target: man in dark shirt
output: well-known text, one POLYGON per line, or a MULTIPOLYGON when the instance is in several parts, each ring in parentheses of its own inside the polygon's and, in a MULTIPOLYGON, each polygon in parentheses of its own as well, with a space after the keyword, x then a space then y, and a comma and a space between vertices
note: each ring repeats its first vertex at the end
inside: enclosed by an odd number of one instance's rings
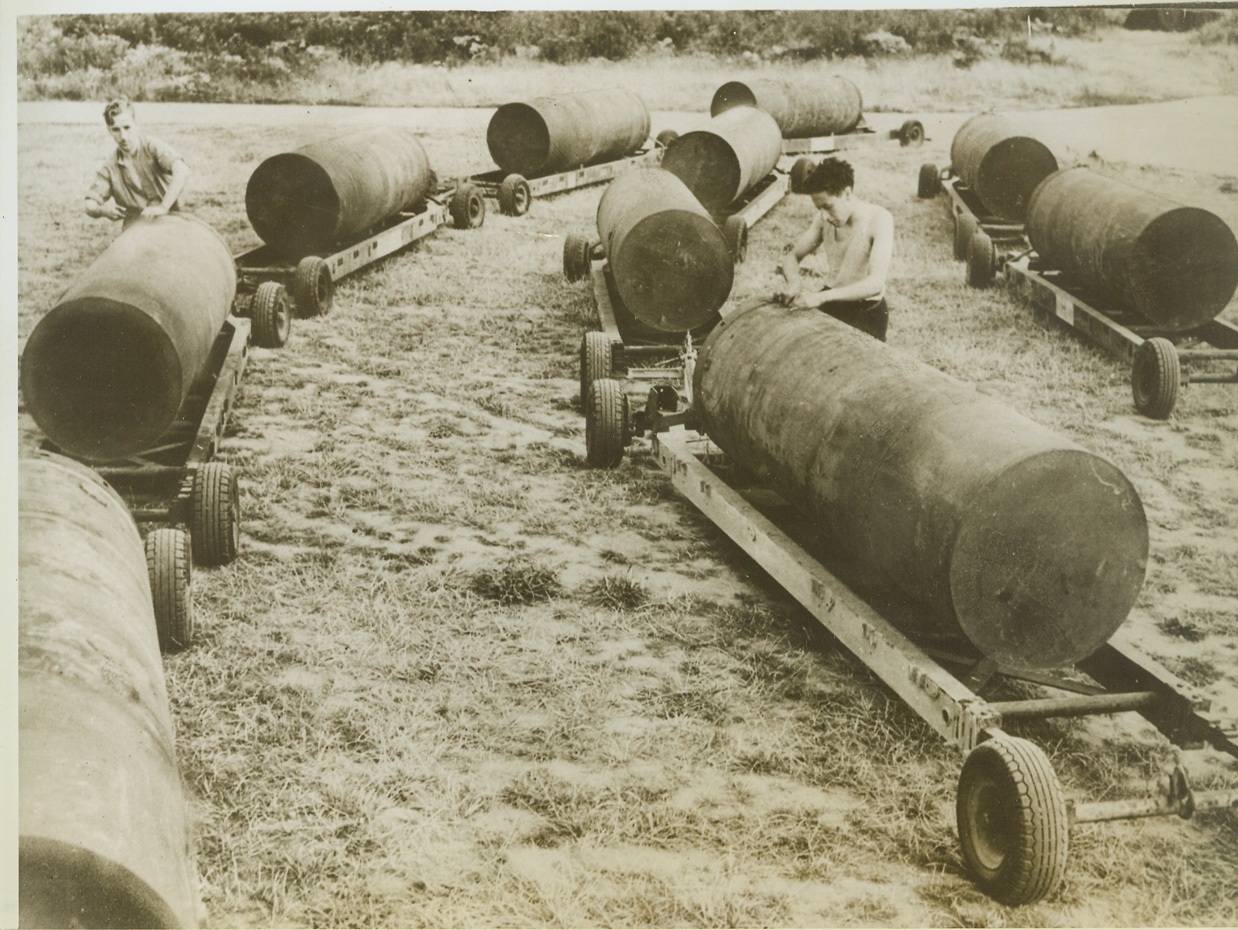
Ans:
POLYGON ((139 131, 131 102, 124 97, 109 101, 104 110, 104 119, 117 145, 116 151, 100 167, 85 200, 85 212, 93 218, 124 219, 126 226, 137 218, 160 216, 179 209, 178 201, 190 173, 189 165, 168 143, 139 131))

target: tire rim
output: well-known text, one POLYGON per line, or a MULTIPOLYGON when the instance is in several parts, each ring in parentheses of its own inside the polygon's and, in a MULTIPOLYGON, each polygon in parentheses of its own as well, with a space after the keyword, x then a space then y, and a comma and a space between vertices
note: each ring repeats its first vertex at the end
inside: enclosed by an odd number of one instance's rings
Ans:
POLYGON ((529 204, 530 193, 526 185, 518 185, 514 193, 514 207, 517 215, 522 215, 527 211, 529 204))
POLYGON ((475 226, 483 208, 483 202, 481 196, 475 193, 469 195, 468 206, 468 213, 470 225, 475 226))
POLYGON ((239 550, 240 536, 240 522, 239 491, 235 480, 230 482, 229 503, 231 551, 233 555, 239 550))
POLYGON ((281 292, 275 303, 275 328, 281 344, 285 342, 289 334, 290 328, 290 310, 288 301, 285 293, 281 292))
POLYGON ((972 850, 980 868, 991 873, 997 872, 1006 861, 1018 826, 1009 814, 1003 793, 994 782, 987 780, 976 786, 967 798, 965 809, 972 850))

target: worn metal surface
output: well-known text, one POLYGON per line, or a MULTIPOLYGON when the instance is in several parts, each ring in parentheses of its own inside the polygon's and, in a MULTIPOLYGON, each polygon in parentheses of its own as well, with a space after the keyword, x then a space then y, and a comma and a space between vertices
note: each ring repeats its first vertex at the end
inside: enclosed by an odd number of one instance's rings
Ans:
POLYGON ((1013 669, 1051 668, 1089 654, 1118 628, 1134 603, 1144 577, 1148 547, 1146 519, 1137 492, 1112 464, 944 375, 820 313, 801 312, 759 304, 726 317, 705 342, 694 376, 694 397, 704 430, 722 449, 752 471, 766 474, 790 503, 813 512, 829 546, 870 571, 919 605, 916 622, 960 630, 985 656, 1013 669))
POLYGON ((361 234, 401 211, 415 209, 435 189, 436 181, 427 156, 413 130, 399 127, 379 127, 308 145, 293 152, 280 153, 263 161, 250 177, 245 194, 246 213, 252 226, 262 240, 286 257, 299 258, 309 254, 329 251, 343 239, 361 234))
POLYGON ((1044 143, 1024 133, 1010 119, 991 113, 984 113, 972 117, 960 127, 951 144, 951 160, 954 171, 975 194, 983 206, 998 218, 1020 222, 1024 220, 1032 193, 1043 179, 1058 169, 1056 157, 1044 143))
POLYGON ((68 454, 93 461, 106 461, 138 453, 152 446, 171 423, 199 373, 230 310, 236 287, 236 270, 226 243, 210 226, 187 215, 171 215, 139 221, 120 234, 75 281, 32 331, 20 361, 21 386, 27 408, 43 432, 68 454))
POLYGON ((110 487, 86 467, 57 455, 25 459, 19 465, 18 673, 19 677, 19 916, 21 926, 152 927, 195 926, 197 896, 188 845, 187 813, 175 759, 173 734, 142 540, 124 504, 110 487))
POLYGON ((1186 331, 1206 324, 1224 309, 1238 288, 1238 241, 1229 226, 1215 214, 1201 208, 1189 207, 1080 167, 1059 171, 1044 180, 1032 195, 1026 224, 1029 238, 1045 266, 1063 271, 1081 283, 1169 331, 1186 331))
POLYGON ((662 161, 663 168, 680 178, 707 209, 717 212, 723 211, 769 174, 777 163, 781 153, 781 135, 778 125, 768 113, 754 107, 734 107, 710 119, 703 127, 682 134, 667 150, 662 161))
POLYGON ((717 89, 711 102, 710 112, 714 117, 735 106, 755 106, 770 114, 779 126, 784 138, 794 139, 848 132, 856 128, 862 117, 862 97, 857 86, 842 76, 833 76, 798 82, 784 82, 761 79, 727 82, 717 89))
POLYGON ((507 103, 497 109, 487 128, 487 143, 492 158, 503 171, 528 175, 572 169, 631 154, 638 150, 650 136, 650 118, 644 102, 635 94, 621 90, 599 90, 537 98, 526 102, 507 103))
POLYGON ((733 283, 733 263, 725 236, 684 183, 674 175, 662 169, 633 170, 611 182, 601 199, 597 213, 597 228, 618 292, 627 310, 640 321, 664 332, 686 332, 709 321, 726 301, 733 283))

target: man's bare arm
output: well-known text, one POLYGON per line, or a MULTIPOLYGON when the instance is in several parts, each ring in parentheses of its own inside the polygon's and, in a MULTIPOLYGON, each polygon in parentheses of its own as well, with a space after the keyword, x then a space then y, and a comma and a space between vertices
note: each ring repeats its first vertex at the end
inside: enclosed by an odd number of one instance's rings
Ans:
POLYGON ((191 172, 187 163, 182 159, 178 159, 173 163, 171 175, 166 192, 159 204, 149 206, 142 211, 142 215, 147 217, 164 215, 176 204, 185 187, 191 172))
POLYGON ((797 296, 802 286, 799 271, 799 262, 821 244, 823 235, 821 215, 817 212, 808 228, 796 241, 781 263, 779 269, 787 283, 781 293, 787 299, 792 299, 797 296))

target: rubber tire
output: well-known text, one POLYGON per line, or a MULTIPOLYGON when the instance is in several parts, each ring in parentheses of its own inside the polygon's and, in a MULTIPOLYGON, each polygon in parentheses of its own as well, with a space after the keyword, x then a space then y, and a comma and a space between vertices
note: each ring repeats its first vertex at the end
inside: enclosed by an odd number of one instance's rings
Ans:
POLYGON ((801 157, 794 162, 790 171, 790 189, 792 193, 802 193, 802 189, 807 175, 817 166, 813 159, 806 157, 801 157))
POLYGON ((594 468, 616 468, 622 460, 628 436, 628 421, 629 417, 628 400, 619 381, 612 379, 594 380, 589 390, 586 410, 586 462, 594 468))
POLYGON ((277 349, 285 345, 290 333, 292 314, 288 294, 282 283, 272 281, 261 283, 254 295, 251 307, 252 328, 251 333, 254 344, 264 348, 277 349))
POLYGON ((1167 419, 1175 408, 1181 377, 1180 361, 1174 344, 1161 336, 1144 341, 1136 350, 1132 363, 1131 380, 1134 405, 1141 414, 1152 419, 1167 419))
POLYGON ((1003 736, 981 743, 966 757, 960 777, 956 802, 957 827, 964 860, 983 891, 1006 905, 1022 905, 1039 901, 1057 889, 1066 871, 1069 846, 1069 820, 1064 796, 1049 759, 1039 747, 1025 739, 1003 736))
POLYGON ((942 184, 940 170, 936 164, 926 163, 920 166, 918 185, 918 196, 922 199, 928 199, 936 196, 942 189, 942 184))
POLYGON ((613 355, 614 339, 607 334, 597 331, 591 331, 583 334, 580 351, 580 368, 581 408, 585 409, 589 388, 594 381, 601 379, 612 379, 614 374, 613 355))
POLYGON ((967 249, 967 284, 974 288, 986 288, 993 282, 997 265, 996 248, 990 236, 983 230, 977 229, 971 239, 967 249))
POLYGON ((725 221, 723 230, 733 262, 738 265, 745 260, 746 256, 749 230, 745 218, 739 215, 732 215, 725 221))
POLYGON ((925 140, 925 131, 923 125, 919 120, 906 120, 900 127, 898 134, 899 143, 902 147, 915 146, 921 146, 925 140))
POLYGON ((955 215, 953 250, 953 256, 956 261, 966 261, 971 240, 979 226, 974 215, 968 212, 962 212, 955 215))
POLYGON ((589 240, 576 234, 568 234, 564 244, 563 267, 565 277, 570 282, 577 282, 587 277, 591 269, 591 254, 592 248, 589 240))
POLYGON ((523 176, 516 172, 505 177, 498 188, 498 200, 501 213, 513 216, 522 216, 527 213, 533 199, 528 182, 523 176))
POLYGON ((464 183, 455 190, 449 202, 449 211, 455 228, 460 229, 478 228, 483 225, 486 211, 485 199, 479 187, 471 183, 464 183))
POLYGON ((220 462, 210 462, 199 467, 194 474, 191 496, 190 528, 194 561, 203 566, 218 566, 227 564, 236 557, 239 547, 240 525, 239 492, 234 472, 230 465, 220 462))
POLYGON ((333 283, 330 270, 325 260, 317 256, 310 255, 301 259, 295 270, 292 282, 291 295, 299 317, 306 318, 325 316, 329 313, 333 303, 333 283))
POLYGON ((656 143, 664 149, 668 148, 681 136, 677 131, 668 128, 659 132, 655 138, 656 143))
POLYGON ((189 648, 193 644, 194 624, 191 598, 192 566, 189 537, 182 529, 161 528, 150 531, 144 543, 160 652, 173 653, 189 648))

